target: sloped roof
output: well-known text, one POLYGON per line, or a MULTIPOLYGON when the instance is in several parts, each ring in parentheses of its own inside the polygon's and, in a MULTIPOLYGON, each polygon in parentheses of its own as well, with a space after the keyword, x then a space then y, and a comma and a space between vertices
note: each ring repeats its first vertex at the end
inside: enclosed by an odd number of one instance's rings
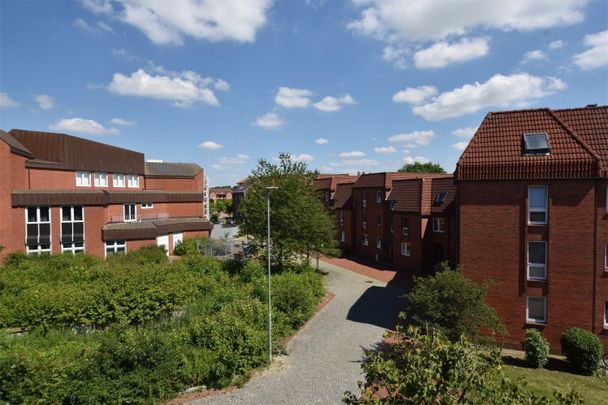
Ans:
POLYGON ((158 162, 145 162, 145 175, 148 177, 188 178, 194 177, 203 170, 198 164, 192 163, 180 163, 158 162))
POLYGON ((577 178, 605 177, 608 166, 608 106, 562 110, 538 109, 489 113, 484 120, 457 164, 457 180, 577 178), (523 133, 547 133, 550 150, 550 154, 528 155, 523 153, 523 133))
POLYGON ((339 209, 346 208, 350 208, 349 201, 352 197, 352 193, 353 183, 341 183, 336 186, 336 190, 333 195, 332 199, 335 203, 335 208, 339 209))
POLYGON ((394 202, 393 210, 399 212, 405 212, 418 213, 422 215, 428 215, 432 213, 442 213, 447 209, 452 206, 456 196, 456 185, 454 184, 453 177, 444 175, 442 178, 436 176, 408 179, 397 180, 393 182, 393 187, 386 200, 394 202), (436 195, 441 192, 448 192, 446 199, 442 204, 436 203, 436 195))
POLYGON ((231 190, 233 189, 222 187, 213 187, 209 188, 209 193, 214 192, 217 194, 226 194, 233 191, 231 190))
POLYGON ((313 186, 317 189, 322 190, 326 190, 335 191, 338 184, 349 183, 355 183, 359 176, 354 176, 346 174, 320 174, 313 182, 313 186))
POLYGON ((37 159, 28 162, 28 166, 35 167, 68 170, 100 171, 104 172, 123 173, 144 174, 144 155, 141 153, 65 134, 17 129, 12 129, 9 133, 37 159))
POLYGON ((457 187, 452 176, 449 178, 432 178, 430 194, 428 201, 430 206, 430 213, 442 213, 450 209, 454 208, 453 206, 456 196, 457 187), (445 191, 447 195, 443 203, 437 203, 437 195, 445 191))
POLYGON ((426 178, 430 178, 451 176, 450 174, 442 173, 430 173, 408 172, 381 172, 379 173, 374 173, 362 174, 352 187, 357 188, 362 188, 375 187, 373 188, 383 187, 387 190, 392 189, 393 181, 407 179, 426 178))
POLYGON ((0 140, 5 142, 10 148, 12 152, 28 158, 34 158, 34 155, 23 145, 12 136, 8 133, 0 129, 0 140))

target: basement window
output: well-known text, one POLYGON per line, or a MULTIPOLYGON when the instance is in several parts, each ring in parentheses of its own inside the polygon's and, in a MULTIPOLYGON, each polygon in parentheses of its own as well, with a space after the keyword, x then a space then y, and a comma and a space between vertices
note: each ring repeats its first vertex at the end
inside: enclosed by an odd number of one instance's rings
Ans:
POLYGON ((527 297, 526 318, 526 323, 539 324, 547 324, 547 305, 545 297, 536 297, 530 296, 527 297))
POLYGON ((523 135, 524 145, 524 154, 550 154, 550 147, 548 141, 548 137, 546 133, 528 133, 523 135))

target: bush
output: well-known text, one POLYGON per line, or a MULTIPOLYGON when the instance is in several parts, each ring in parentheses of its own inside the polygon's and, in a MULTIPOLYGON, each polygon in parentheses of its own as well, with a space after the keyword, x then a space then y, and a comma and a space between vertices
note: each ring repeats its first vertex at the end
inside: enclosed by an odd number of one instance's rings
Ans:
POLYGON ((526 359, 530 366, 536 368, 542 368, 547 364, 549 352, 549 343, 537 329, 527 329, 522 343, 523 351, 524 349, 526 359))
POLYGON ((567 359, 576 371, 582 374, 591 375, 598 369, 601 356, 602 347, 598 337, 592 333, 579 328, 571 328, 562 334, 560 338, 562 350, 567 359))
POLYGON ((411 292, 406 295, 414 321, 420 324, 429 323, 436 327, 441 329, 446 336, 453 341, 457 341, 462 334, 471 339, 479 339, 484 329, 503 334, 507 333, 495 310, 484 302, 488 285, 481 286, 463 276, 459 271, 450 269, 445 265, 443 270, 431 277, 414 277, 415 285, 411 292))
POLYGON ((198 237, 196 238, 188 238, 184 239, 181 243, 177 244, 174 249, 174 254, 178 256, 182 256, 189 255, 198 254, 199 252, 197 248, 197 243, 205 245, 207 242, 207 238, 198 237))

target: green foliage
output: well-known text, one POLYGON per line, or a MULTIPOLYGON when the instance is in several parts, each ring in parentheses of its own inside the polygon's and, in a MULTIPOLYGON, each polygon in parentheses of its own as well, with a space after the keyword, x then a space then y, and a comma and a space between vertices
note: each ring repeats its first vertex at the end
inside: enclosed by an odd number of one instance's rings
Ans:
MULTIPOLYGON (((33 327, 32 332, 22 336, 0 335, 0 402, 37 404, 56 403, 76 404, 87 403, 149 403, 169 400, 187 387, 202 385, 221 387, 233 383, 254 368, 265 363, 267 357, 265 268, 256 262, 224 263, 198 254, 184 256, 173 264, 160 261, 152 249, 141 253, 104 260, 83 255, 15 256, 10 265, 0 269, 0 319, 5 323, 12 318, 12 325, 33 327), (80 328, 93 325, 96 329, 80 328)), ((290 304, 273 306, 275 346, 306 320, 302 313, 310 315, 323 295, 321 276, 309 269, 296 272, 286 270, 272 279, 279 297, 290 297, 290 304)))
POLYGON ((452 270, 444 263, 443 270, 431 277, 416 277, 414 287, 407 297, 414 321, 420 324, 427 322, 440 329, 451 341, 457 341, 462 334, 471 339, 476 340, 482 339, 484 329, 502 334, 506 332, 495 310, 484 302, 488 285, 481 286, 462 275, 459 270, 452 270))
POLYGON ((537 329, 526 329, 522 345, 526 359, 530 366, 536 368, 542 368, 548 363, 549 349, 549 343, 537 329))
POLYGON ((395 333, 390 333, 388 337, 390 343, 376 350, 367 353, 367 359, 361 364, 366 377, 364 382, 360 382, 361 395, 349 392, 345 393, 344 402, 351 404, 482 404, 490 403, 513 404, 582 403, 581 396, 573 392, 565 394, 555 392, 552 398, 543 397, 527 391, 524 380, 512 381, 503 375, 499 349, 479 351, 462 336, 458 341, 450 341, 437 329, 428 326, 423 328, 410 326, 405 329, 400 325, 395 333))
POLYGON ((180 243, 176 245, 174 251, 174 255, 181 256, 196 254, 198 253, 197 246, 197 241, 199 245, 205 246, 207 242, 207 238, 203 237, 197 237, 193 238, 186 238, 180 243))
POLYGON ((431 173, 446 173, 446 171, 438 164, 430 162, 423 163, 416 162, 404 165, 398 172, 410 172, 431 173))
POLYGON ((275 165, 265 160, 260 160, 257 167, 249 177, 249 189, 239 209, 243 219, 240 233, 254 237, 251 244, 264 253, 267 236, 267 212, 266 197, 268 192, 267 187, 279 187, 270 191, 271 222, 271 233, 274 259, 273 263, 279 268, 298 255, 331 254, 336 253, 335 227, 333 219, 324 207, 313 187, 313 181, 316 174, 308 170, 305 163, 292 160, 289 154, 281 154, 279 163, 275 165))
POLYGON ((232 200, 222 199, 216 199, 215 201, 211 201, 210 204, 210 212, 215 214, 226 213, 226 214, 230 213, 232 206, 232 200))
POLYGON ((594 334, 580 328, 570 328, 561 335, 560 339, 563 352, 570 363, 577 372, 586 375, 591 375, 598 369, 600 361, 602 347, 598 337, 594 334))

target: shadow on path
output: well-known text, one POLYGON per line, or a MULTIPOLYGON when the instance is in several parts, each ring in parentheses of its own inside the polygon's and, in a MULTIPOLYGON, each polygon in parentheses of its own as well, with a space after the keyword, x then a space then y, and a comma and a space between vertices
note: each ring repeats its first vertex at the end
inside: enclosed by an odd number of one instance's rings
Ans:
POLYGON ((400 288, 392 286, 380 287, 382 286, 370 286, 357 300, 351 307, 347 315, 347 319, 354 322, 365 323, 381 327, 385 329, 394 329, 397 316, 403 305, 403 295, 404 291, 400 288))

